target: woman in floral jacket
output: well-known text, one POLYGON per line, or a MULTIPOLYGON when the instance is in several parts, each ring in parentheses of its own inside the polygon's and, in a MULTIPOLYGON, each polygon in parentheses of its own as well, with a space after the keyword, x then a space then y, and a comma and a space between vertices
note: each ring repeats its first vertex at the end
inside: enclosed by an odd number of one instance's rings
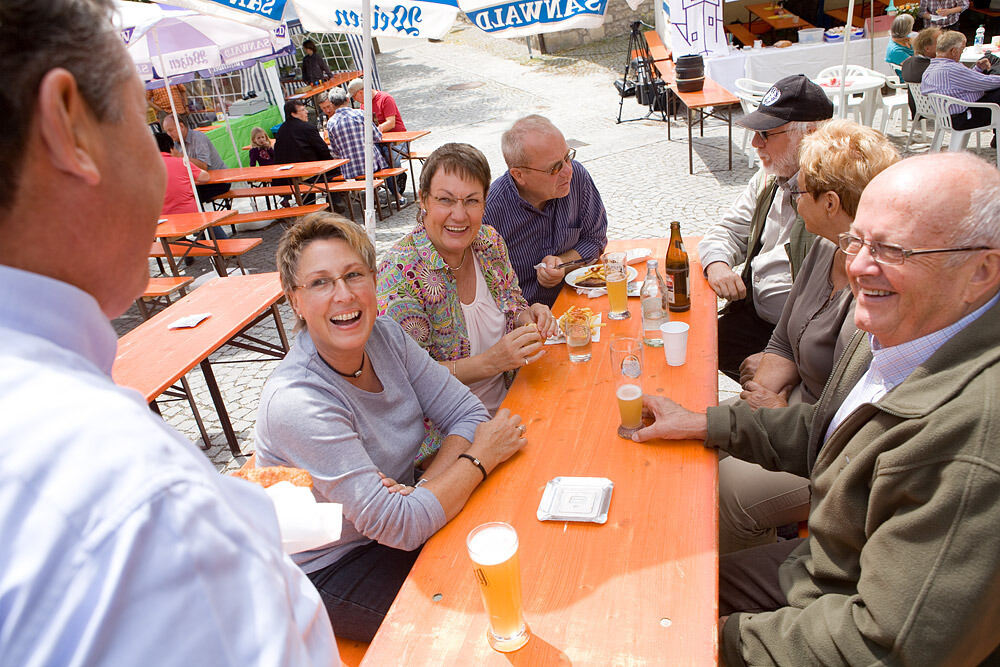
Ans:
MULTIPOLYGON (((391 248, 378 267, 377 290, 379 312, 395 319, 414 340, 480 398, 492 415, 496 412, 517 369, 542 355, 543 338, 555 335, 559 328, 549 308, 541 304, 528 305, 522 296, 502 238, 492 227, 481 225, 485 200, 491 179, 485 155, 469 144, 449 143, 435 150, 426 161, 420 179, 420 211, 416 228, 391 248)), ((416 461, 423 464, 440 446, 442 435, 428 422, 428 436, 416 461)))

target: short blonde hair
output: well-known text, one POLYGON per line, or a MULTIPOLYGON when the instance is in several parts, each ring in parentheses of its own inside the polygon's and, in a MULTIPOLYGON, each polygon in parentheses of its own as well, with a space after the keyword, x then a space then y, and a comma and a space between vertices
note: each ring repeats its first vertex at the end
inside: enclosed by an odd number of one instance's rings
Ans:
MULTIPOLYGON (((363 228, 338 214, 323 212, 319 212, 304 217, 284 233, 280 239, 276 255, 276 262, 283 291, 289 300, 297 282, 296 276, 302 252, 314 241, 332 239, 343 239, 362 259, 366 266, 374 275, 376 271, 376 256, 375 249, 363 228)), ((305 327, 305 321, 298 319, 298 328, 305 327)))
POLYGON ((922 29, 913 40, 911 44, 915 54, 923 55, 929 45, 934 45, 936 51, 936 41, 941 32, 939 27, 932 26, 922 29))
POLYGON ((856 213, 861 194, 867 184, 880 172, 899 160, 898 151, 883 134, 873 129, 848 120, 832 120, 824 123, 814 132, 805 136, 801 142, 799 162, 806 190, 815 198, 826 192, 833 192, 838 195, 841 208, 853 218, 856 213))

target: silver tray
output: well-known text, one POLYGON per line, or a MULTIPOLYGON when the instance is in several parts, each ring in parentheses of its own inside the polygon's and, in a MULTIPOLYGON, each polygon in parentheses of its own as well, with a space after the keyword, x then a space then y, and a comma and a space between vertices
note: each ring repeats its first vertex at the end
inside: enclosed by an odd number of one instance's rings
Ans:
POLYGON ((610 479, 594 477, 556 477, 549 481, 544 490, 536 515, 539 520, 591 522, 601 524, 606 523, 614 484, 610 479))

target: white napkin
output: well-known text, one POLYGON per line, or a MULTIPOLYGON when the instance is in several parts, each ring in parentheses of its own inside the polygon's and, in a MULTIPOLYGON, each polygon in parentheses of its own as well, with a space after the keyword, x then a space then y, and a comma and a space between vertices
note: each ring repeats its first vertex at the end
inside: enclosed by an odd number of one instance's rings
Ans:
POLYGON ((314 549, 337 540, 341 537, 342 519, 342 505, 337 503, 318 503, 308 487, 296 486, 284 480, 265 489, 274 504, 282 539, 283 550, 287 555, 314 549))
POLYGON ((211 313, 200 313, 186 316, 178 319, 168 325, 168 329, 191 328, 195 327, 207 318, 211 316, 211 313))

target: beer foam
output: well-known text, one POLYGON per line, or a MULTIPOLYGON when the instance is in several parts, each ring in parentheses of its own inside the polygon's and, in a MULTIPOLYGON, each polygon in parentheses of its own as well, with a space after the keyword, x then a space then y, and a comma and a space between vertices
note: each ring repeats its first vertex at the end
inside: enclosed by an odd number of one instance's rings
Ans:
POLYGON ((617 398, 623 400, 634 400, 640 398, 642 394, 641 388, 638 385, 628 384, 619 387, 616 392, 617 398))
POLYGON ((479 530, 468 539, 468 550, 473 561, 484 566, 499 564, 509 559, 516 553, 518 544, 516 532, 510 526, 500 525, 492 525, 479 530))

